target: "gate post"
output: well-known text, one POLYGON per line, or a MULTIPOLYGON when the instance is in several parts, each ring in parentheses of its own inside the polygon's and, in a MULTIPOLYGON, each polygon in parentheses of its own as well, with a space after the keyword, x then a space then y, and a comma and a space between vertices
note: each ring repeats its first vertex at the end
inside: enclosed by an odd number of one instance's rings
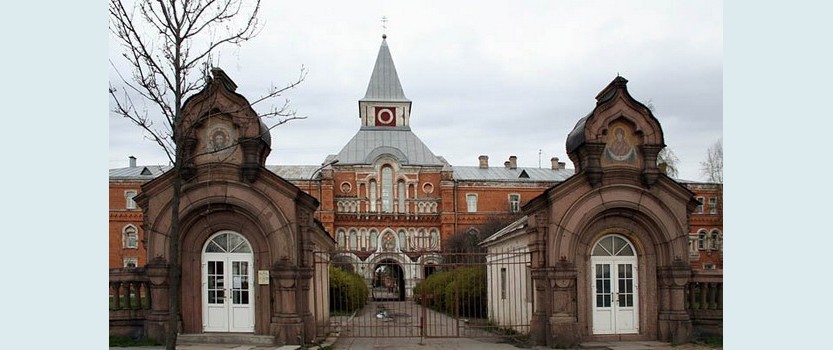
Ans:
POLYGON ((573 263, 565 260, 560 260, 556 265, 552 275, 551 281, 553 292, 552 316, 550 318, 550 324, 552 336, 552 340, 557 347, 567 347, 576 345, 579 341, 579 326, 577 320, 577 309, 575 303, 577 297, 575 289, 576 285, 577 271, 573 263))
POLYGON ((685 288, 691 277, 691 271, 690 267, 679 259, 676 259, 671 266, 658 267, 657 271, 659 286, 659 299, 661 300, 658 318, 658 335, 660 340, 678 344, 686 342, 690 340, 692 333, 692 323, 685 306, 685 288))
POLYGON ((168 271, 169 267, 166 260, 161 257, 156 257, 146 265, 146 270, 150 283, 151 307, 145 326, 145 334, 150 338, 162 342, 166 340, 169 316, 169 302, 168 293, 169 289, 168 280, 168 271))

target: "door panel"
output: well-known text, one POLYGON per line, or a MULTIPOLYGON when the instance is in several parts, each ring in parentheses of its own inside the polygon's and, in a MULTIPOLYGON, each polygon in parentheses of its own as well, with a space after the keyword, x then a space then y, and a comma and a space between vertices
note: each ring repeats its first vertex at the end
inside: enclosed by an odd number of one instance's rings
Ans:
POLYGON ((250 254, 228 253, 206 253, 203 273, 204 331, 209 332, 252 332, 254 328, 254 313, 252 293, 250 282, 253 274, 250 254))
POLYGON ((592 270, 593 282, 591 288, 593 307, 593 334, 625 334, 638 332, 638 305, 637 282, 635 265, 632 261, 636 258, 615 258, 611 257, 601 258, 593 257, 592 270), (623 262, 627 259, 631 262, 623 262))

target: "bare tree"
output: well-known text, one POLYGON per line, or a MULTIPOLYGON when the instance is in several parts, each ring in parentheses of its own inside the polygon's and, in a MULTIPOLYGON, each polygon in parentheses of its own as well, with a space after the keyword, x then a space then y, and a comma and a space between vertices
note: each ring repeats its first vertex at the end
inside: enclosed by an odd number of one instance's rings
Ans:
POLYGON ((709 147, 705 161, 701 162, 701 173, 705 176, 707 180, 716 183, 723 183, 723 161, 722 142, 722 138, 719 138, 713 145, 709 147))
MULTIPOLYGON (((185 159, 182 145, 189 130, 183 130, 183 106, 186 98, 205 88, 212 53, 224 46, 240 44, 254 37, 259 29, 257 18, 261 0, 109 0, 109 30, 121 47, 122 56, 129 66, 130 73, 119 71, 115 62, 110 61, 120 79, 115 85, 111 82, 109 92, 114 113, 129 120, 145 132, 150 140, 160 146, 170 161, 173 170, 170 232, 168 232, 169 270, 169 298, 170 316, 166 339, 166 349, 175 349, 180 313, 180 302, 179 298, 181 267, 179 252, 180 225, 179 210, 184 165, 192 159, 185 159), (145 105, 153 106, 146 110, 145 105)), ((272 122, 265 131, 295 119, 303 119, 288 109, 288 101, 260 116, 271 118, 272 122)), ((252 105, 278 96, 301 83, 306 71, 302 68, 299 78, 281 88, 273 87, 262 96, 254 101, 252 105)), ((209 118, 214 113, 206 113, 202 118, 209 118)))
POLYGON ((679 160, 671 148, 666 147, 661 150, 657 156, 657 163, 660 168, 670 177, 675 178, 679 175, 679 171, 678 166, 679 160))

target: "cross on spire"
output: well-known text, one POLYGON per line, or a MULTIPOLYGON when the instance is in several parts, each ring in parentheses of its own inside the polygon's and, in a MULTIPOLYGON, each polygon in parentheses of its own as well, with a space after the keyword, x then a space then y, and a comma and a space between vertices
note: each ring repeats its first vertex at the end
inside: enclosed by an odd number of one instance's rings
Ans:
POLYGON ((387 30, 386 23, 388 22, 388 18, 385 16, 383 16, 381 20, 382 24, 383 34, 383 39, 386 38, 386 28, 387 30))

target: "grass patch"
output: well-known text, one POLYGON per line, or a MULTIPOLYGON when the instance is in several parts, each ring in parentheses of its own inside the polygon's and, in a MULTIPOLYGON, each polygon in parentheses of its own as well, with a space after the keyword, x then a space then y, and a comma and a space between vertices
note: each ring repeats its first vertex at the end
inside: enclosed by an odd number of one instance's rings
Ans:
POLYGON ((109 347, 124 347, 147 346, 153 346, 164 345, 152 339, 133 339, 127 336, 123 336, 109 335, 109 347))
POLYGON ((699 338, 692 342, 699 345, 703 345, 714 348, 721 347, 723 346, 722 337, 706 337, 702 338, 699 338))

